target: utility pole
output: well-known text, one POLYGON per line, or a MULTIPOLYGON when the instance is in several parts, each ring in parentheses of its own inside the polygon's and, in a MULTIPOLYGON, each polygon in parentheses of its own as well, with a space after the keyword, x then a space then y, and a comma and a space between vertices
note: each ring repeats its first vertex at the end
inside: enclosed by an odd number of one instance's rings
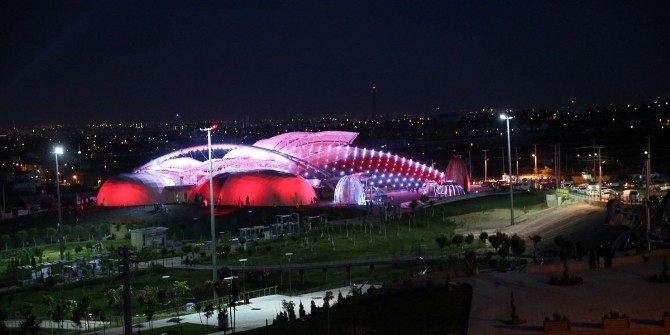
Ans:
POLYGON ((518 147, 515 147, 516 165, 516 171, 515 182, 518 182, 519 178, 519 160, 518 151, 518 147))
POLYGON ((536 176, 538 171, 537 168, 537 144, 533 144, 534 148, 534 177, 536 176))
MULTIPOLYGON (((501 147, 502 151, 502 164, 503 168, 502 171, 502 175, 504 178, 505 172, 505 146, 501 147)), ((510 177, 510 184, 511 182, 511 176, 510 177)), ((511 172, 509 173, 511 174, 511 172)))
POLYGON ((650 252, 651 250, 650 232, 651 228, 650 197, 651 186, 650 188, 651 181, 651 136, 647 136, 648 148, 646 152, 646 168, 645 181, 646 185, 645 206, 646 214, 647 236, 647 251, 650 252))
POLYGON ((556 158, 557 166, 557 170, 556 176, 557 182, 556 187, 557 189, 560 188, 562 176, 561 169, 561 160, 560 147, 560 143, 558 143, 557 146, 557 160, 556 158))
POLYGON ((484 180, 487 181, 488 181, 487 170, 487 155, 488 149, 484 149, 482 150, 484 153, 484 180))

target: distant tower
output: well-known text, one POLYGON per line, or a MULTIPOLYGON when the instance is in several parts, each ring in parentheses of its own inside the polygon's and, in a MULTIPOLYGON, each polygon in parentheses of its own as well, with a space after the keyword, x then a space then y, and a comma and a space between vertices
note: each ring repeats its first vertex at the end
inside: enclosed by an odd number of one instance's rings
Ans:
POLYGON ((373 85, 371 89, 372 99, 372 119, 374 119, 375 118, 377 114, 376 107, 376 98, 377 90, 376 85, 373 85))

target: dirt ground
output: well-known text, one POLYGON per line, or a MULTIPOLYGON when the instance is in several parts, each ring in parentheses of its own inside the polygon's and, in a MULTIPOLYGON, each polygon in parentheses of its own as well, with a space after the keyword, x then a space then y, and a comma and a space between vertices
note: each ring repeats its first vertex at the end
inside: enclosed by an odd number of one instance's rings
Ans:
POLYGON ((595 245, 617 237, 624 229, 620 227, 605 224, 606 213, 604 208, 573 201, 567 201, 554 208, 528 209, 516 209, 514 214, 515 224, 510 226, 511 214, 509 209, 499 209, 467 214, 453 217, 451 218, 460 226, 456 233, 465 234, 473 233, 477 235, 481 232, 491 233, 502 232, 510 235, 517 234, 524 238, 536 234, 542 236, 543 241, 540 245, 553 242, 555 236, 564 235, 588 245, 595 245))

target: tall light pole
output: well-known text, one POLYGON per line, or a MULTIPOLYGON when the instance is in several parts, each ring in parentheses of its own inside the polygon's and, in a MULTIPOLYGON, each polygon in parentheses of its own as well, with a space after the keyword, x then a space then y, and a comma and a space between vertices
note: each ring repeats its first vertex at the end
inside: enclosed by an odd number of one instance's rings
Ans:
POLYGON ((488 181, 487 170, 487 153, 488 149, 484 149, 482 150, 484 153, 484 181, 488 181))
POLYGON ((62 229, 62 217, 61 202, 59 181, 59 177, 58 154, 63 155, 63 148, 59 146, 54 148, 55 163, 56 169, 56 180, 57 200, 58 220, 58 224, 57 228, 59 243, 60 255, 60 259, 63 260, 64 258, 64 250, 65 250, 63 234, 62 229))
POLYGON ((650 205, 651 179, 651 137, 649 136, 647 137, 648 143, 648 148, 645 152, 646 158, 645 167, 646 165, 645 178, 645 183, 646 187, 645 192, 645 207, 646 215, 647 237, 647 251, 651 253, 651 243, 650 239, 651 221, 650 205))
POLYGON ((285 253, 286 258, 287 256, 289 267, 288 265, 289 277, 289 296, 291 293, 290 294, 291 288, 291 258, 293 254, 292 252, 289 252, 285 253))
POLYGON ((535 158, 534 161, 534 172, 535 178, 538 172, 537 165, 537 148, 536 150, 537 144, 533 144, 534 146, 534 150, 533 157, 535 158))
POLYGON ((246 278, 245 266, 248 259, 244 258, 239 259, 239 260, 241 264, 242 262, 243 273, 243 277, 242 275, 243 281, 243 295, 244 295, 246 291, 245 284, 245 276, 246 278))
MULTIPOLYGON (((513 170, 512 169, 511 158, 511 148, 510 131, 509 120, 513 118, 512 116, 508 116, 504 114, 500 114, 500 118, 506 121, 507 131, 508 158, 508 163, 509 171, 513 170)), ((513 192, 513 188, 511 182, 510 183, 509 189, 510 195, 510 207, 511 225, 514 225, 514 211, 513 192)))
MULTIPOLYGON (((208 128, 200 129, 202 131, 207 131, 209 162, 209 185, 210 205, 210 218, 211 238, 212 272, 212 276, 213 282, 217 282, 217 273, 216 250, 216 244, 215 223, 214 210, 213 177, 212 149, 211 140, 211 131, 216 128, 216 126, 212 126, 208 128)), ((215 299, 217 298, 216 290, 213 290, 213 294, 215 299)))
POLYGON ((519 178, 519 160, 518 151, 518 147, 515 147, 516 166, 516 171, 515 182, 518 182, 519 178))

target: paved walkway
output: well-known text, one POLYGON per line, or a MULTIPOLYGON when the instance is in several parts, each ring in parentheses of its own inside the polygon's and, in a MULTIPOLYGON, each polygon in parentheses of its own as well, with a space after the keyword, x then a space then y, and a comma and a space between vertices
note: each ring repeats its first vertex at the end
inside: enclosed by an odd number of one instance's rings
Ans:
MULTIPOLYGON (((299 304, 302 303, 306 313, 310 313, 311 301, 314 301, 317 307, 322 307, 326 290, 294 296, 274 295, 251 299, 249 304, 237 306, 234 314, 235 318, 236 329, 238 332, 263 327, 267 324, 271 325, 275 317, 282 309, 282 300, 295 302, 295 312, 298 313, 299 304)), ((217 320, 214 316, 208 320, 202 314, 194 313, 181 316, 181 321, 191 323, 217 325, 217 320)), ((170 326, 175 324, 174 318, 169 319, 155 320, 153 323, 153 328, 157 328, 170 326)), ((350 289, 348 286, 331 290, 335 298, 330 304, 336 303, 337 296, 340 291, 345 297, 350 289)), ((123 327, 107 328, 104 334, 109 335, 123 335, 124 331, 123 327)), ((148 321, 140 324, 135 324, 133 328, 135 334, 137 333, 138 325, 140 330, 146 330, 150 328, 148 321)), ((225 334, 222 330, 211 334, 218 335, 225 334)), ((96 333, 102 334, 102 329, 96 333)), ((227 334, 232 333, 228 330, 227 334)))
MULTIPOLYGON (((573 332, 580 330, 592 330, 601 328, 601 317, 612 309, 616 309, 632 318, 630 334, 638 334, 640 327, 659 327, 662 313, 666 310, 670 311, 670 284, 651 283, 647 280, 651 275, 661 273, 664 259, 657 257, 648 262, 614 268, 603 268, 569 273, 584 277, 584 284, 566 287, 548 285, 549 275, 535 275, 522 272, 488 272, 463 280, 473 285, 473 296, 469 324, 469 334, 527 334, 541 332, 543 319, 556 313, 564 315, 570 320, 573 332), (504 321, 510 319, 511 309, 511 292, 514 293, 517 315, 527 323, 520 325, 507 325, 504 321)), ((666 329, 664 334, 670 334, 670 329, 666 329)))

